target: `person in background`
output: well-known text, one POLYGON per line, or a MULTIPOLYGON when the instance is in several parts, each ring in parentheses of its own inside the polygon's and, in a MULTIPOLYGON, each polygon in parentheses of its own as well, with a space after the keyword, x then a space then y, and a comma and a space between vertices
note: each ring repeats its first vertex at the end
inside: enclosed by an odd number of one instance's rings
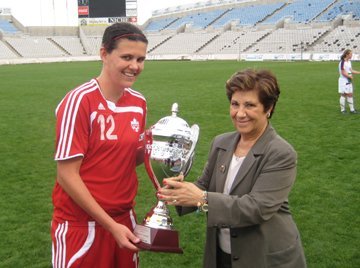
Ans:
POLYGON ((352 50, 346 49, 343 53, 340 61, 338 67, 339 73, 340 75, 338 81, 338 91, 340 95, 340 109, 341 113, 346 114, 346 103, 349 105, 350 113, 355 114, 358 112, 355 110, 353 94, 353 74, 360 74, 360 72, 353 69, 352 68, 351 60, 352 56, 352 50))
POLYGON ((57 177, 52 197, 54 208, 51 230, 52 242, 52 259, 53 267, 120 267, 133 268, 138 267, 138 249, 135 244, 141 241, 133 233, 136 219, 133 208, 138 185, 136 166, 143 162, 144 148, 143 142, 147 108, 144 96, 131 88, 144 67, 148 40, 139 28, 129 23, 115 23, 105 29, 100 50, 102 69, 99 75, 71 91, 65 96, 56 109, 56 146, 55 159, 57 163, 57 177))
POLYGON ((209 268, 238 267, 275 267, 298 268, 307 267, 299 232, 290 212, 288 198, 296 177, 297 153, 289 143, 279 136, 269 121, 273 114, 280 92, 276 77, 270 71, 247 69, 234 73, 226 83, 226 93, 230 103, 229 114, 236 131, 219 135, 213 140, 205 167, 200 177, 193 183, 182 181, 182 176, 171 178, 166 178, 163 182, 166 187, 159 190, 158 197, 170 204, 176 206, 179 216, 195 211, 203 211, 207 213, 207 232, 203 267, 209 268))

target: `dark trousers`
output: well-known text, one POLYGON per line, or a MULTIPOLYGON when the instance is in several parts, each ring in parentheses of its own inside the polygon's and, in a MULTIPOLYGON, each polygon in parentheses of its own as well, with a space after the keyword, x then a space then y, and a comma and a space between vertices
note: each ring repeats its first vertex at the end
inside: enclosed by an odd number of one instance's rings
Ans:
POLYGON ((231 260, 231 255, 224 252, 223 252, 219 246, 217 246, 217 266, 215 267, 220 268, 230 268, 232 267, 231 260))

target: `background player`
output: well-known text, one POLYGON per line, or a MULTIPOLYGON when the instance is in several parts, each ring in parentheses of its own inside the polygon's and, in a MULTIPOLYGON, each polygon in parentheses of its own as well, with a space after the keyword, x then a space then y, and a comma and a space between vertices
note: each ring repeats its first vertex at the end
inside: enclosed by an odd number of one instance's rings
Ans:
POLYGON ((346 114, 346 101, 349 105, 350 113, 357 113, 354 106, 353 89, 353 74, 360 74, 360 72, 352 69, 351 59, 352 57, 352 52, 350 49, 346 49, 343 53, 340 60, 339 65, 339 72, 340 76, 338 80, 338 91, 340 94, 340 105, 341 113, 346 114))
POLYGON ((146 100, 141 94, 130 88, 143 70, 148 40, 139 28, 129 23, 117 23, 108 27, 104 32, 100 54, 103 65, 100 75, 69 92, 56 108, 56 144, 57 178, 53 193, 54 209, 51 232, 53 244, 53 267, 124 267, 128 268, 137 267, 138 263, 137 247, 133 245, 141 241, 132 233, 135 223, 135 215, 133 211, 134 200, 138 185, 136 170, 136 165, 143 162, 143 136, 146 120, 146 100))

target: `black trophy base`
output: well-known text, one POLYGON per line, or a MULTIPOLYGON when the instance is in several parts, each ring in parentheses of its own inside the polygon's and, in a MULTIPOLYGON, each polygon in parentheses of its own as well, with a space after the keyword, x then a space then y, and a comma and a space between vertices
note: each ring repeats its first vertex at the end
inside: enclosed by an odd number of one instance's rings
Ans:
POLYGON ((182 254, 183 250, 179 246, 179 235, 177 231, 173 230, 159 229, 147 226, 141 225, 137 225, 134 231, 135 235, 137 235, 142 241, 136 244, 135 244, 139 249, 157 252, 174 253, 182 254))

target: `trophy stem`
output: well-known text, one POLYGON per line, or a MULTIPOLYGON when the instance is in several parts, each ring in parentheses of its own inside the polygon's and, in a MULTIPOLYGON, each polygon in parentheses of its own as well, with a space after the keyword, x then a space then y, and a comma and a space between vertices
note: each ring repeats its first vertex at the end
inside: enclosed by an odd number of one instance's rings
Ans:
POLYGON ((170 213, 164 201, 158 200, 158 201, 157 205, 150 210, 147 214, 144 220, 143 224, 146 226, 160 229, 164 229, 169 230, 173 229, 173 222, 170 216, 170 213))
POLYGON ((173 229, 172 219, 169 215, 169 211, 166 205, 165 201, 158 200, 157 205, 150 210, 147 214, 142 224, 143 225, 137 225, 134 232, 141 240, 141 242, 135 245, 143 250, 147 250, 159 252, 178 253, 183 253, 183 250, 179 246, 179 235, 177 231, 173 229))

